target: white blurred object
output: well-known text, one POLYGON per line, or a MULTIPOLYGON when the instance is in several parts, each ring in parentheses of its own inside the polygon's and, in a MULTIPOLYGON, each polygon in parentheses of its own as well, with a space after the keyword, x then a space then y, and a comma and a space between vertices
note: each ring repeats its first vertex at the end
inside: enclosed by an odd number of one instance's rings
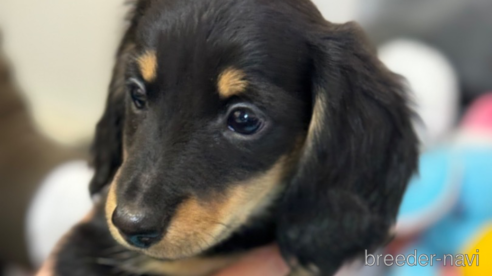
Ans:
POLYGON ((30 206, 27 216, 27 239, 32 261, 36 265, 41 265, 51 252, 58 241, 65 234, 90 211, 92 204, 87 186, 94 173, 88 166, 86 161, 73 161, 62 165, 52 171, 41 184, 30 206))
POLYGON ((334 0, 312 0, 318 7, 328 21, 336 23, 344 23, 350 21, 357 20, 359 16, 358 12, 360 4, 360 0, 346 0, 342 1, 334 0))
POLYGON ((387 65, 389 69, 405 77, 406 78, 414 96, 415 105, 415 110, 422 120, 423 124, 419 122, 415 123, 420 138, 424 147, 427 148, 440 141, 450 134, 450 130, 454 127, 458 115, 459 85, 458 78, 451 64, 443 54, 439 51, 418 41, 407 39, 399 39, 388 42, 379 48, 379 55, 382 61, 387 65))

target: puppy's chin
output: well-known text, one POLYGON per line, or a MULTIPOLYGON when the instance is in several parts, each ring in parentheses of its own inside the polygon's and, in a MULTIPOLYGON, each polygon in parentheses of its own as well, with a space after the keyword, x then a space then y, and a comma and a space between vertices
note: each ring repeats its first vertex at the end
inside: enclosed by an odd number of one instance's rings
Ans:
POLYGON ((233 229, 225 228, 220 229, 213 232, 201 231, 198 227, 188 232, 180 232, 176 231, 172 228, 168 229, 166 234, 161 241, 150 247, 145 249, 136 248, 128 244, 120 234, 118 230, 110 223, 110 230, 113 237, 119 244, 133 251, 139 252, 149 257, 163 261, 175 261, 197 257, 226 239, 232 234, 233 229))
POLYGON ((147 249, 139 249, 133 248, 131 249, 141 253, 149 257, 162 261, 175 261, 194 258, 197 257, 209 248, 202 249, 194 248, 190 249, 184 245, 168 245, 164 244, 158 246, 147 249))
POLYGON ((174 244, 171 242, 164 241, 157 245, 147 249, 139 250, 142 253, 152 258, 164 261, 174 261, 192 258, 199 256, 207 250, 214 246, 202 247, 187 242, 180 244, 174 244))
MULTIPOLYGON (((127 243, 118 230, 108 218, 108 224, 110 232, 114 239, 121 245, 133 251, 137 251, 155 259, 172 261, 195 257, 214 246, 225 239, 230 235, 228 228, 225 228, 219 224, 212 228, 199 227, 201 222, 196 222, 193 224, 188 224, 184 225, 183 223, 173 224, 167 230, 162 240, 148 248, 143 249, 134 247, 127 243)), ((108 213, 112 213, 115 209, 110 206, 106 206, 108 213)))
POLYGON ((173 261, 197 257, 226 239, 230 236, 229 230, 222 229, 216 233, 204 232, 199 233, 201 229, 196 229, 195 231, 191 231, 187 233, 180 233, 178 236, 169 231, 170 235, 166 235, 163 240, 147 249, 140 250, 142 253, 148 256, 156 259, 173 261))

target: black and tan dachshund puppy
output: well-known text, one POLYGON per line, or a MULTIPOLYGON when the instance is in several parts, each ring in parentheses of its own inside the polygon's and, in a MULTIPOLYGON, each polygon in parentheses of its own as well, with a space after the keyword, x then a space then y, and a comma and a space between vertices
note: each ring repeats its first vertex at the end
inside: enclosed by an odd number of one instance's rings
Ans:
POLYGON ((136 275, 202 276, 228 265, 244 252, 271 243, 277 243, 286 261, 293 266, 293 276, 301 270, 316 275, 333 275, 344 262, 368 250, 374 250, 388 240, 406 185, 416 168, 418 147, 405 94, 399 79, 379 61, 356 24, 335 25, 326 21, 310 0, 141 0, 135 2, 130 24, 119 50, 106 110, 97 128, 93 154, 96 173, 89 190, 99 200, 93 215, 73 230, 60 245, 51 264, 55 275, 67 276, 136 275))

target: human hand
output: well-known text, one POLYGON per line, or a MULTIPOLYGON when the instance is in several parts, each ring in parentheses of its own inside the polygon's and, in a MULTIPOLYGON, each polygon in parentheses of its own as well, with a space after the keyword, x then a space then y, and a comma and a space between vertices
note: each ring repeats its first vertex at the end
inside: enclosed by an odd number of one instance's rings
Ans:
POLYGON ((273 245, 258 249, 250 253, 233 265, 218 273, 214 276, 288 276, 290 269, 281 256, 278 246, 273 245))
MULTIPOLYGON (((249 253, 238 261, 238 262, 214 275, 215 276, 288 276, 290 269, 281 256, 278 246, 273 245, 267 247, 261 248, 249 253)), ((48 260, 37 274, 37 276, 52 276, 53 274, 52 266, 54 265, 48 260)))

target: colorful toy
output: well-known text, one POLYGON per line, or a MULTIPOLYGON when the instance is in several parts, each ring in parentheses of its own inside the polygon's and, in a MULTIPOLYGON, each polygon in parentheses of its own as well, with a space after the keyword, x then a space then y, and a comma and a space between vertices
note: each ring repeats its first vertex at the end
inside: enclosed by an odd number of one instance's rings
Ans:
POLYGON ((425 266, 420 265, 414 266, 405 265, 401 267, 394 266, 390 269, 389 276, 443 276, 468 275, 479 276, 492 275, 492 94, 488 94, 478 99, 471 107, 464 119, 462 125, 455 138, 447 145, 423 154, 420 161, 420 175, 413 180, 405 196, 401 209, 397 228, 398 238, 403 240, 418 236, 400 250, 405 257, 417 251, 418 255, 436 255, 434 264, 425 266), (446 267, 443 261, 446 255, 446 267))

